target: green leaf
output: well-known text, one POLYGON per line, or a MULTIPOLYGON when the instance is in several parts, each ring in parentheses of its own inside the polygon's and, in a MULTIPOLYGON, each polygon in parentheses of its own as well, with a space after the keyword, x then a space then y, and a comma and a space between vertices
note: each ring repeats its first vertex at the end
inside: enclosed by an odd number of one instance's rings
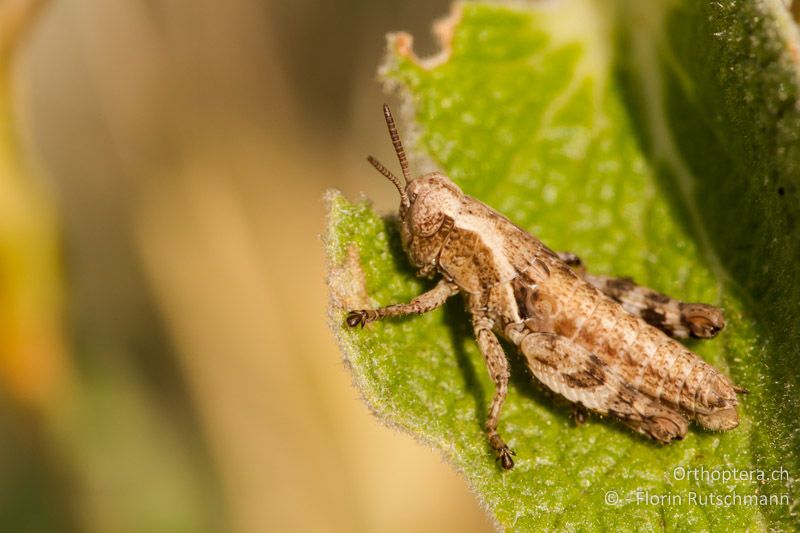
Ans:
POLYGON ((457 300, 427 315, 373 324, 360 331, 344 327, 345 310, 408 301, 432 284, 416 278, 403 253, 395 220, 378 218, 364 200, 354 204, 330 192, 327 243, 332 325, 366 403, 385 420, 437 448, 464 476, 499 525, 513 530, 614 528, 730 530, 797 527, 793 505, 799 494, 790 478, 800 472, 797 372, 800 236, 794 222, 798 213, 798 78, 789 53, 796 31, 782 13, 767 11, 763 2, 585 2, 550 2, 529 8, 473 3, 459 5, 442 28, 444 52, 424 62, 412 56, 408 35, 392 36, 384 76, 401 86, 413 105, 416 137, 404 137, 410 149, 426 154, 469 194, 481 199, 556 249, 577 252, 593 272, 626 276, 684 300, 716 303, 725 308, 729 327, 715 340, 690 343, 693 350, 753 392, 742 399, 740 427, 727 433, 712 433, 694 428, 684 441, 662 447, 629 431, 616 422, 595 417, 578 428, 570 418, 571 407, 541 392, 511 345, 505 345, 512 365, 512 382, 499 429, 517 455, 515 469, 504 473, 497 465, 481 430, 494 389, 471 334, 467 315, 457 300), (741 478, 753 468, 785 478, 760 482, 741 478), (605 503, 613 492, 621 500, 615 506, 605 503))

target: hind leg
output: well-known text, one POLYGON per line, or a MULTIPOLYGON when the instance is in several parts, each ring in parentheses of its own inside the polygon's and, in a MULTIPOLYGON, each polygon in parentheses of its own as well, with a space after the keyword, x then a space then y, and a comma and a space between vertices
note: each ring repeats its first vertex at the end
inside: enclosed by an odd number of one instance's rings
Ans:
POLYGON ((528 333, 516 340, 533 374, 543 385, 572 402, 578 404, 591 411, 617 418, 636 431, 665 443, 683 438, 688 430, 688 422, 681 414, 633 388, 618 376, 612 367, 581 346, 566 338, 553 333, 528 333))
POLYGON ((726 326, 722 311, 718 308, 707 304, 683 302, 646 287, 636 285, 631 278, 617 278, 589 274, 579 257, 569 252, 560 252, 558 257, 566 263, 585 280, 619 303, 628 312, 643 319, 647 322, 675 338, 713 338, 726 326))

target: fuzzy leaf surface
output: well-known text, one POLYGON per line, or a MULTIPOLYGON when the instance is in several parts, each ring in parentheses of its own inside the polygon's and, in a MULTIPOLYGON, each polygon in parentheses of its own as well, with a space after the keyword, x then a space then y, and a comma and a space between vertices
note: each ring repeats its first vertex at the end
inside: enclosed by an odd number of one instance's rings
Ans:
POLYGON ((797 526, 797 518, 785 501, 730 503, 733 496, 797 499, 793 477, 799 470, 797 413, 799 241, 792 222, 797 214, 797 112, 792 106, 736 106, 736 100, 749 92, 762 101, 780 88, 797 101, 796 77, 776 42, 788 38, 786 22, 759 3, 714 2, 730 9, 723 20, 690 2, 617 4, 576 0, 525 8, 476 3, 462 4, 444 27, 444 56, 420 62, 413 54, 406 35, 392 37, 384 76, 399 84, 413 106, 414 138, 405 137, 409 149, 427 156, 469 194, 487 203, 555 249, 576 252, 593 272, 627 277, 684 300, 719 304, 725 309, 728 327, 716 340, 689 343, 692 350, 752 391, 740 404, 741 426, 727 433, 710 433, 694 427, 684 441, 661 447, 614 422, 596 417, 576 428, 569 407, 538 388, 512 346, 504 345, 512 366, 512 382, 499 430, 517 454, 515 470, 505 473, 497 466, 481 429, 494 391, 459 297, 428 315, 376 323, 360 331, 344 327, 345 310, 406 302, 433 284, 415 277, 401 247, 395 219, 378 217, 366 202, 352 203, 335 192, 328 195, 329 223, 326 240, 330 271, 332 325, 363 397, 381 417, 440 450, 464 477, 500 526, 513 530, 618 528, 633 529, 739 530, 797 526), (761 469, 768 475, 782 466, 790 480, 718 479, 725 472, 761 469), (726 24, 729 31, 763 37, 763 48, 733 36, 715 45, 714 28, 726 24), (770 55, 773 69, 761 76, 755 67, 758 53, 770 55), (763 126, 779 112, 782 122, 776 129, 763 126), (749 9, 762 9, 756 27, 749 9))

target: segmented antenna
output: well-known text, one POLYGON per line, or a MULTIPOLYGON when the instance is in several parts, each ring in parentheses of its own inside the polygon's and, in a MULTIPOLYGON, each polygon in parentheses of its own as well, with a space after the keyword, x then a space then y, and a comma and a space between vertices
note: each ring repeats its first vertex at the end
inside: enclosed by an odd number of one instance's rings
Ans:
POLYGON ((390 135, 392 143, 396 152, 402 171, 405 180, 407 184, 411 181, 409 174, 409 166, 407 160, 395 123, 390 107, 386 104, 384 104, 383 109, 386 122, 390 135))
POLYGON ((401 199, 401 203, 407 207, 410 205, 409 199, 398 178, 385 167, 376 159, 371 155, 366 158, 380 173, 394 184, 400 194, 401 199))

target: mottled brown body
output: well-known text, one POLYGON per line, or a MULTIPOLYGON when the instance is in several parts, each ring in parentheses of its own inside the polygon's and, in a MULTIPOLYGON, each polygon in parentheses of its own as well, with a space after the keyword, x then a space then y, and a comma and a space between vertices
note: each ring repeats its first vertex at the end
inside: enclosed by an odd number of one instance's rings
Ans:
POLYGON ((405 190, 381 164, 372 163, 396 184, 401 194, 402 240, 411 261, 425 277, 439 273, 442 279, 436 287, 408 304, 350 312, 347 322, 351 327, 387 316, 425 312, 441 305, 451 295, 462 292, 472 317, 474 331, 496 389, 486 426, 488 438, 504 468, 513 467, 512 453, 497 433, 499 415, 508 387, 509 365, 495 334, 501 335, 518 347, 532 372, 543 385, 582 408, 619 419, 641 433, 664 442, 684 438, 691 419, 712 430, 728 430, 738 425, 737 392, 745 391, 671 337, 712 337, 725 325, 720 310, 704 304, 687 304, 635 284, 630 280, 588 275, 577 257, 570 254, 556 254, 538 240, 483 203, 462 193, 446 176, 435 172, 409 181, 406 162, 389 110, 385 108, 387 121, 407 182, 405 190))

